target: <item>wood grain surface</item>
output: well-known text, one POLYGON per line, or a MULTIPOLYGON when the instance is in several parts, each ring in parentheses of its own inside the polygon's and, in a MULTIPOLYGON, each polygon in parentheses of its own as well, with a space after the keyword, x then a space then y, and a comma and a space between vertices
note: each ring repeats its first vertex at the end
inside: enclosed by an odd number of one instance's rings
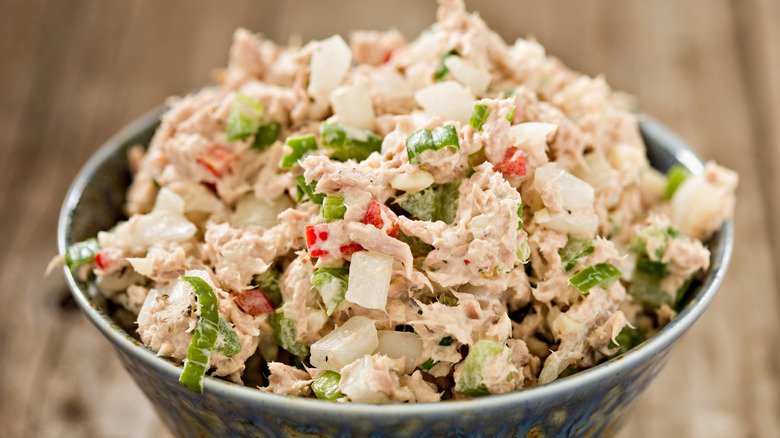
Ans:
MULTIPOLYGON (((207 84, 212 69, 225 64, 232 31, 241 25, 282 42, 295 35, 307 40, 360 28, 397 28, 411 38, 433 20, 436 5, 430 0, 370 1, 0 0, 0 251, 0 437, 125 437, 170 436, 148 403, 123 370, 108 343, 72 303, 60 272, 44 278, 45 265, 56 252, 55 235, 58 211, 71 179, 100 144, 125 124, 170 96, 207 84)), ((531 34, 568 65, 592 75, 603 74, 613 87, 636 95, 641 109, 661 120, 688 141, 701 156, 713 159, 740 172, 734 259, 720 293, 700 321, 681 340, 664 370, 643 397, 621 437, 780 437, 780 305, 779 292, 780 230, 775 219, 780 213, 780 4, 774 0, 657 0, 653 1, 505 0, 467 3, 508 41, 531 34)))

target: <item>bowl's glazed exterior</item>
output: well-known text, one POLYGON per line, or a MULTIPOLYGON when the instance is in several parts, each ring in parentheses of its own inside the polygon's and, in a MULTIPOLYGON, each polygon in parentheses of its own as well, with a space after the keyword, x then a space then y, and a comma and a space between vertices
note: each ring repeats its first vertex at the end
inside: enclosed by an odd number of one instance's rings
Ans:
MULTIPOLYGON (((372 405, 353 403, 344 404, 272 394, 209 377, 206 381, 204 394, 196 394, 178 383, 181 366, 158 356, 124 331, 109 318, 99 297, 64 270, 73 295, 88 317, 113 344, 123 364, 153 404, 162 419, 174 433, 180 436, 341 437, 558 437, 562 436, 597 437, 613 435, 620 427, 642 392, 664 364, 673 344, 697 319, 711 300, 722 280, 731 255, 734 231, 728 221, 709 243, 712 254, 711 268, 691 301, 677 318, 652 338, 628 353, 584 372, 535 388, 472 400, 408 405, 372 405)), ((134 122, 107 142, 84 167, 71 188, 61 211, 58 239, 60 253, 72 242, 80 241, 112 226, 120 219, 125 192, 130 180, 126 156, 126 148, 137 143, 148 144, 164 108, 158 108, 134 122)), ((642 116, 640 125, 652 166, 664 171, 677 162, 695 172, 702 171, 702 162, 680 139, 654 120, 642 116)))

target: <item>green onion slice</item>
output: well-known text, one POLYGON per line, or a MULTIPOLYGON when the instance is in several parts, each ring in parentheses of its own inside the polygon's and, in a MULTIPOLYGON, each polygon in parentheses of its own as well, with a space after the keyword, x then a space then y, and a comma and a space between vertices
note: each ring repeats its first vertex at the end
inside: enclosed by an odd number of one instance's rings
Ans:
POLYGON ((584 269, 569 279, 569 283, 583 293, 587 294, 591 288, 596 287, 606 288, 619 279, 622 274, 616 267, 608 263, 600 263, 584 269))
POLYGON ((298 175, 300 176, 296 177, 297 202, 303 201, 305 195, 314 203, 321 205, 325 199, 326 195, 322 193, 315 193, 317 186, 317 181, 313 181, 307 184, 303 175, 298 175))
POLYGON ((316 379, 314 381, 311 386, 313 391, 318 399, 333 401, 343 397, 339 389, 339 385, 341 377, 340 374, 334 371, 329 370, 316 379))
POLYGON ((595 239, 587 238, 575 235, 569 234, 567 242, 565 246, 557 251, 564 265, 564 270, 568 272, 588 256, 594 252, 595 248, 595 239))
POLYGON ((90 238, 83 241, 72 244, 66 249, 65 256, 66 264, 72 273, 75 275, 79 267, 94 260, 96 255, 101 249, 99 242, 96 238, 90 238))
POLYGON ((252 148, 259 149, 264 149, 274 144, 279 137, 281 130, 281 124, 276 121, 270 121, 260 126, 255 136, 252 148))
POLYGON ((447 58, 451 56, 456 56, 460 54, 454 49, 451 49, 443 54, 437 67, 434 73, 434 81, 439 82, 445 79, 449 71, 444 62, 447 58))
POLYGON ((253 99, 241 93, 237 93, 233 102, 227 119, 226 134, 229 141, 245 139, 255 134, 258 129, 263 110, 262 106, 253 99))
POLYGON ((684 167, 679 164, 675 165, 668 171, 666 176, 667 182, 664 193, 664 197, 666 200, 670 200, 683 181, 691 175, 689 171, 684 167))
POLYGON ((489 111, 486 105, 481 104, 477 104, 474 108, 469 122, 469 125, 478 131, 482 132, 483 125, 489 115, 489 111))
POLYGON ((383 139, 372 131, 359 129, 331 123, 323 122, 321 126, 322 146, 334 150, 329 158, 340 161, 345 161, 349 159, 354 159, 357 161, 365 160, 372 152, 380 152, 383 139))
POLYGON ((290 147, 291 151, 290 153, 282 157, 279 167, 283 169, 291 169, 296 166, 299 160, 309 152, 317 150, 317 144, 314 135, 302 136, 304 137, 288 138, 285 143, 290 147))
POLYGON ((210 355, 217 341, 219 329, 219 318, 217 306, 217 298, 211 286, 201 278, 192 276, 183 276, 179 280, 189 283, 194 289, 201 317, 197 321, 191 342, 188 348, 183 370, 179 380, 187 388, 199 393, 203 393, 203 383, 210 355))
POLYGON ((406 144, 407 153, 410 163, 415 164, 421 164, 418 156, 422 153, 428 150, 433 150, 435 147, 432 132, 429 130, 424 128, 415 132, 407 139, 406 144))

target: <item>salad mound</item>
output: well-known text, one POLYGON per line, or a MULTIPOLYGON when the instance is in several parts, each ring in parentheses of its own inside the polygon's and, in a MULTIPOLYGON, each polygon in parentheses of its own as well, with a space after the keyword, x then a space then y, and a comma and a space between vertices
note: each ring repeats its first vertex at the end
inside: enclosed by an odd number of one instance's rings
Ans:
POLYGON ((462 0, 441 0, 436 23, 408 44, 398 32, 355 31, 346 43, 339 35, 300 46, 281 46, 239 28, 235 33, 228 67, 218 73, 220 83, 172 101, 147 150, 138 145, 129 151, 133 180, 126 199, 127 220, 89 240, 71 245, 63 259, 77 277, 89 282, 130 320, 145 346, 183 365, 181 384, 201 392, 205 374, 277 393, 330 400, 372 403, 441 401, 497 394, 540 385, 593 366, 635 347, 668 323, 684 305, 692 284, 709 266, 710 254, 704 243, 733 212, 738 175, 711 162, 696 176, 677 166, 665 175, 649 166, 635 116, 623 94, 613 92, 601 78, 590 78, 567 68, 532 40, 520 39, 509 46, 476 15, 466 13, 462 0))

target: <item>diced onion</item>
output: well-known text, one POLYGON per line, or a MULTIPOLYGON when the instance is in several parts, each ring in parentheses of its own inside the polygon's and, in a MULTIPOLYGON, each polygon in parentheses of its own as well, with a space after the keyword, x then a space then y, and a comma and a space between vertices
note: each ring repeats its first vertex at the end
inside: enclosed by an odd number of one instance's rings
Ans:
POLYGON ((615 171, 607 160, 603 153, 596 151, 584 156, 580 165, 573 170, 573 175, 591 185, 596 192, 609 185, 614 179, 614 175, 615 171))
POLYGON ((551 323, 553 333, 556 337, 557 340, 567 336, 578 333, 586 327, 583 324, 572 319, 562 312, 551 323))
POLYGON ((509 142, 522 150, 527 151, 531 146, 546 143, 551 135, 558 129, 556 124, 540 122, 527 122, 511 126, 508 136, 509 142))
POLYGON ((185 203, 184 199, 167 187, 162 187, 158 193, 153 211, 156 212, 166 212, 179 215, 183 215, 185 210, 185 203))
POLYGON ((723 211, 727 209, 726 199, 718 189, 707 182, 703 175, 693 175, 685 180, 676 191, 671 201, 672 211, 672 221, 678 225, 683 233, 698 238, 704 238, 709 233, 713 219, 721 216, 723 211))
POLYGON ((341 124, 364 130, 372 130, 374 126, 375 116, 370 94, 367 88, 361 81, 353 85, 340 87, 334 90, 331 96, 331 102, 333 109, 341 124))
POLYGON ((353 253, 349 272, 348 289, 345 295, 346 300, 369 309, 385 310, 392 272, 393 258, 386 255, 370 251, 361 251, 353 253))
POLYGON ((378 333, 378 346, 373 354, 381 354, 394 359, 405 358, 405 363, 404 374, 411 373, 422 361, 423 346, 422 341, 419 335, 415 333, 405 332, 401 332, 390 330, 380 330, 378 333))
POLYGON ((415 99, 427 114, 442 116, 443 119, 458 121, 465 125, 469 121, 474 105, 474 96, 465 88, 456 82, 452 81, 444 81, 421 89, 415 93, 415 99))
POLYGON ((232 227, 237 228, 248 226, 261 226, 266 228, 270 228, 280 223, 278 215, 289 208, 294 208, 295 204, 289 197, 284 196, 272 201, 260 200, 252 193, 246 195, 238 201, 235 211, 230 221, 232 227))
POLYGON ((492 78, 491 74, 483 68, 475 66, 465 60, 459 56, 454 55, 448 57, 444 60, 444 64, 455 79, 465 85, 471 88, 471 90, 477 94, 484 94, 487 90, 492 78))
POLYGON ((212 213, 222 208, 222 202, 207 188, 201 184, 185 180, 179 180, 171 183, 168 187, 182 198, 184 202, 184 212, 199 212, 212 213))
POLYGON ((153 272, 154 268, 154 264, 152 260, 145 258, 127 258, 126 260, 130 263, 134 271, 142 275, 146 276, 150 276, 153 272))
POLYGON ((419 169, 409 173, 405 173, 394 176, 390 183, 391 187, 397 190, 400 190, 408 192, 416 192, 424 189, 432 185, 434 181, 433 175, 426 171, 419 169))
POLYGON ((310 361, 314 367, 335 371, 340 371, 342 367, 365 355, 371 354, 378 347, 378 337, 374 320, 361 316, 354 316, 341 326, 335 329, 318 341, 311 345, 310 350, 311 354, 310 361))
POLYGON ((539 194, 547 183, 557 184, 563 199, 563 208, 571 210, 582 208, 593 208, 595 195, 593 187, 589 184, 579 179, 562 169, 557 168, 554 164, 549 164, 536 169, 533 186, 539 194))
POLYGON ((308 92, 317 102, 328 102, 332 91, 340 85, 350 67, 352 56, 350 48, 338 34, 317 43, 311 58, 311 71, 309 79, 308 92))

